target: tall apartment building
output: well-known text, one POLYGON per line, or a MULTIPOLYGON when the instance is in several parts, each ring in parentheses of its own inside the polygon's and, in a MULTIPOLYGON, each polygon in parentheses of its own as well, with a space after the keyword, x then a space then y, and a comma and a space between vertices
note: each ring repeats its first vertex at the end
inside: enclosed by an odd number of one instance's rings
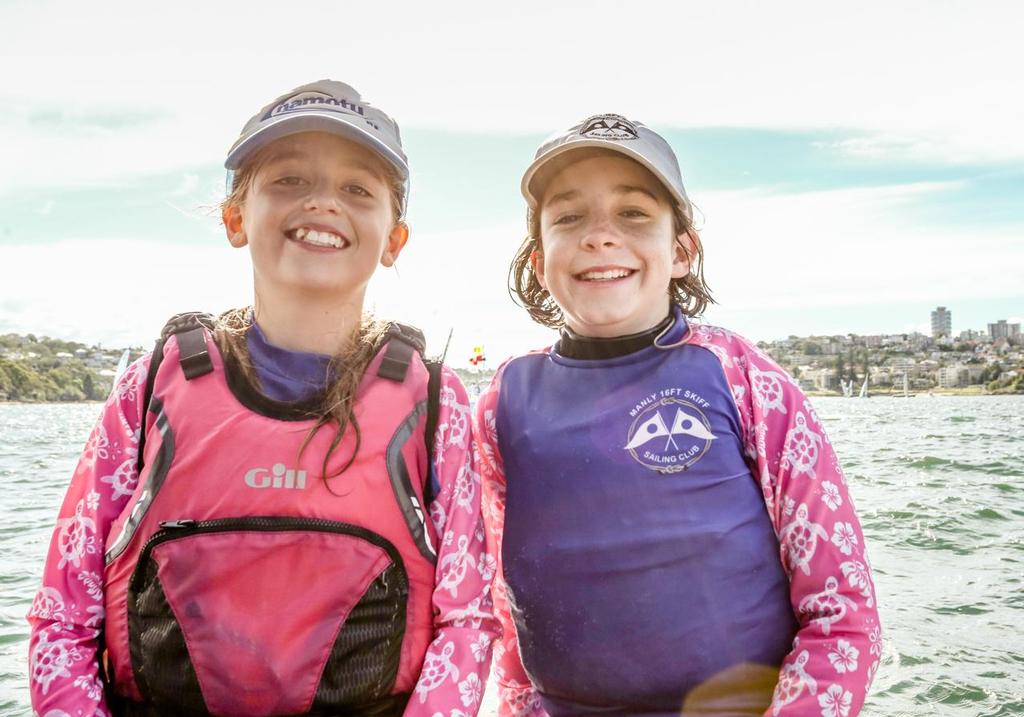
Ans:
POLYGON ((1021 336, 1020 325, 1016 323, 1012 324, 1008 324, 1006 320, 1000 320, 995 323, 988 324, 989 335, 991 339, 1007 338, 1015 343, 1019 341, 1021 336))
POLYGON ((940 306, 931 312, 931 327, 932 337, 937 339, 942 336, 949 337, 952 335, 951 326, 951 313, 945 306, 940 306))

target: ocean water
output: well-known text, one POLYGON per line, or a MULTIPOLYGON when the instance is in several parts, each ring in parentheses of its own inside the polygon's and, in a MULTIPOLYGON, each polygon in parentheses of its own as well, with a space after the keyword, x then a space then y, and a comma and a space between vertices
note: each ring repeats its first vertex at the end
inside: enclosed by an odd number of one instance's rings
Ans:
MULTIPOLYGON (((842 461, 859 511, 875 573, 885 635, 882 665, 862 716, 936 715, 962 717, 1024 715, 1024 397, 918 397, 914 398, 818 399, 814 402, 842 461)), ((31 715, 27 687, 27 625, 24 618, 38 585, 41 566, 64 489, 100 407, 96 404, 0 405, 0 511, 6 518, 0 526, 0 717, 31 715)), ((493 692, 489 691, 481 715, 494 714, 493 692)))

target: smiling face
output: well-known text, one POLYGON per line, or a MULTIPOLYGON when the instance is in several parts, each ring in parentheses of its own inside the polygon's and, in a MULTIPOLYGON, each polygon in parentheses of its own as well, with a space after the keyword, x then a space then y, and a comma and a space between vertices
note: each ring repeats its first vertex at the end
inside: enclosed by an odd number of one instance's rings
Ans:
POLYGON ((232 246, 250 246, 257 299, 262 301, 319 297, 334 301, 362 304, 367 285, 377 265, 392 266, 407 238, 407 226, 397 222, 391 194, 391 183, 378 156, 362 145, 332 134, 311 132, 287 136, 272 143, 261 154, 240 204, 227 204, 223 219, 232 246))
POLYGON ((540 216, 541 251, 532 260, 539 284, 552 295, 564 314, 566 325, 580 336, 613 337, 640 332, 657 325, 669 312, 671 279, 686 276, 690 265, 680 242, 687 242, 687 236, 675 237, 672 205, 661 183, 638 163, 620 154, 589 155, 559 170, 544 186, 539 208, 540 216))

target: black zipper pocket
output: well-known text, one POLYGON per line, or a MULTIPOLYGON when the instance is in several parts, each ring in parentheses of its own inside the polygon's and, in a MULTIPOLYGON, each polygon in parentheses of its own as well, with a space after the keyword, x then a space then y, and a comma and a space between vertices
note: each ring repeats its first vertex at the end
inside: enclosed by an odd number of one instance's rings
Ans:
POLYGON ((233 705, 253 714, 291 714, 311 700, 315 711, 338 712, 388 695, 396 679, 405 629, 409 582, 401 554, 387 538, 358 525, 316 518, 269 516, 248 516, 207 520, 184 518, 164 521, 144 545, 128 585, 129 640, 135 679, 144 697, 174 714, 220 712, 233 705), (318 685, 307 682, 310 674, 321 675, 318 685), (222 655, 232 655, 229 671, 222 655), (309 649, 293 650, 294 644, 309 645, 309 649))
MULTIPOLYGON (((385 550, 401 576, 407 582, 403 559, 398 550, 389 540, 365 528, 348 523, 311 518, 272 516, 250 516, 234 518, 225 518, 201 521, 186 519, 167 520, 159 523, 161 529, 152 535, 144 545, 137 563, 140 567, 147 562, 153 549, 165 542, 204 533, 256 531, 260 532, 324 532, 350 535, 367 541, 385 550)), ((136 590, 143 573, 137 568, 131 578, 129 589, 136 590)))

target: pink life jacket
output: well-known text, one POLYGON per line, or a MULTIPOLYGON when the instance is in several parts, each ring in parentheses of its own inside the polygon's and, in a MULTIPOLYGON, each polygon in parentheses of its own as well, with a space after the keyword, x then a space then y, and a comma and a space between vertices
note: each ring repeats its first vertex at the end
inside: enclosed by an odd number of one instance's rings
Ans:
MULTIPOLYGON (((428 371, 408 342, 393 337, 369 365, 357 392, 355 414, 361 439, 352 465, 325 483, 321 466, 335 433, 328 424, 311 439, 300 459, 300 448, 315 423, 301 407, 273 402, 249 388, 236 367, 227 367, 207 329, 197 326, 166 337, 161 363, 152 378, 143 463, 135 492, 111 529, 105 576, 105 638, 109 678, 127 714, 222 715, 400 714, 418 678, 433 631, 432 607, 437 537, 424 512, 423 487, 428 468, 424 431, 428 371)), ((352 456, 357 440, 351 428, 330 458, 327 475, 332 475, 352 456)))

